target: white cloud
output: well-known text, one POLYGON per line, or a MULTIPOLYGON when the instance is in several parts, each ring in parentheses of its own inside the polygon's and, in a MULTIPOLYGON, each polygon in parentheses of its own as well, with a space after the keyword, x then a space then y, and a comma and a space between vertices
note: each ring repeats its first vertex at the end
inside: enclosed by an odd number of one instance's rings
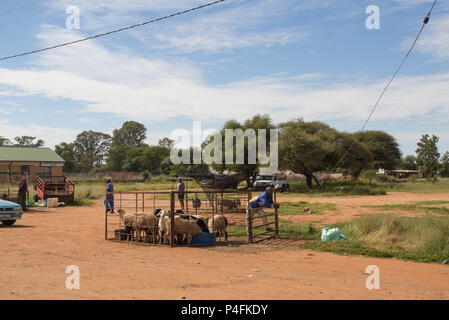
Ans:
MULTIPOLYGON (((243 119, 258 113, 269 113, 275 121, 282 121, 302 115, 305 119, 359 121, 365 119, 387 79, 370 82, 353 80, 330 85, 320 85, 315 80, 323 75, 301 75, 290 77, 283 75, 250 79, 218 86, 211 86, 204 79, 200 70, 187 63, 170 63, 160 60, 149 60, 127 53, 110 51, 92 41, 47 52, 35 60, 36 67, 20 70, 0 69, 0 85, 6 85, 16 95, 42 95, 52 99, 70 99, 83 104, 82 112, 114 114, 123 118, 144 121, 165 121, 177 115, 207 121, 222 121, 231 118, 243 119)), ((449 97, 446 92, 449 85, 449 72, 435 75, 407 77, 401 77, 394 82, 375 115, 375 119, 399 119, 430 114, 436 107, 441 115, 449 115, 449 97)), ((47 27, 41 37, 51 41, 59 37, 63 39, 74 37, 70 31, 47 27)))
POLYGON ((418 50, 422 52, 430 55, 434 57, 437 61, 445 60, 449 59, 449 14, 447 14, 433 19, 429 22, 428 29, 426 29, 424 34, 420 40, 417 44, 418 50))
POLYGON ((45 141, 45 146, 52 148, 63 141, 73 141, 76 137, 81 131, 72 129, 52 127, 41 126, 37 125, 25 126, 19 124, 11 123, 5 120, 0 119, 0 136, 4 136, 12 140, 17 136, 24 136, 22 135, 34 136, 45 141))

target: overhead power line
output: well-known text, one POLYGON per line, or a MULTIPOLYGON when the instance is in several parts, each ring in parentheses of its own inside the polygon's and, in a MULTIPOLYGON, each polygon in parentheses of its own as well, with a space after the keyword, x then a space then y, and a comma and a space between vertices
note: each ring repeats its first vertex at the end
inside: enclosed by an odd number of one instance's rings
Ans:
POLYGON ((129 26, 114 30, 80 39, 48 47, 40 49, 25 52, 13 55, 0 58, 0 61, 7 60, 19 57, 33 54, 50 50, 66 46, 71 45, 90 40, 102 37, 139 27, 152 23, 171 18, 208 7, 224 2, 229 0, 219 0, 185 10, 151 20, 129 26))
MULTIPOLYGON (((437 0, 434 1, 428 13, 424 19, 421 27, 411 46, 407 52, 405 56, 384 88, 375 104, 364 123, 360 130, 360 131, 364 131, 367 125, 381 101, 393 81, 397 76, 400 71, 413 50, 421 35, 425 27, 429 21, 433 10, 436 4, 437 0)), ((329 172, 333 172, 342 162, 348 154, 356 142, 355 138, 349 146, 337 163, 335 164, 329 172)), ((282 227, 288 223, 292 219, 290 218, 280 227, 282 227)), ((323 186, 329 179, 329 177, 324 180, 323 186)), ((311 195, 307 201, 308 202, 312 199, 311 195)), ((320 186, 318 190, 322 187, 320 186)))
POLYGON ((2 13, 0 13, 0 17, 10 14, 17 11, 21 10, 21 9, 26 7, 37 3, 43 0, 36 0, 34 1, 28 2, 20 6, 9 10, 2 13))

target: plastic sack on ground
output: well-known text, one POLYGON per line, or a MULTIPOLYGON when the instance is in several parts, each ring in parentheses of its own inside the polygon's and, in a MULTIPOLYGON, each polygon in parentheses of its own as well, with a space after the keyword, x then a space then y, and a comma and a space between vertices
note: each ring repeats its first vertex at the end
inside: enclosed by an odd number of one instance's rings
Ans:
POLYGON ((330 242, 336 240, 347 240, 347 239, 341 232, 339 228, 323 228, 322 231, 321 240, 323 241, 330 242))

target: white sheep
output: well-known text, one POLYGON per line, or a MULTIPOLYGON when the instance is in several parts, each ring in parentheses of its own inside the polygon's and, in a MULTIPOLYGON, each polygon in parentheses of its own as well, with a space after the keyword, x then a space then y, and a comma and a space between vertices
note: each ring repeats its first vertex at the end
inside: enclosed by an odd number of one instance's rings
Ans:
POLYGON ((222 215, 215 215, 209 219, 208 223, 208 227, 210 231, 210 232, 214 233, 216 230, 218 238, 219 237, 224 237, 226 242, 228 238, 228 237, 226 229, 227 227, 227 218, 222 215))
MULTIPOLYGON (((187 238, 188 245, 190 245, 193 236, 194 236, 202 232, 201 228, 199 227, 195 221, 183 219, 184 218, 175 217, 174 220, 174 234, 177 235, 184 235, 184 239, 187 238)), ((167 218, 166 223, 166 233, 167 237, 171 235, 171 220, 167 218)))
POLYGON ((128 234, 127 239, 128 240, 132 240, 134 227, 135 214, 126 214, 125 210, 121 209, 120 208, 117 212, 121 219, 128 234))
POLYGON ((137 237, 140 242, 141 238, 141 232, 143 231, 146 233, 145 242, 147 241, 147 238, 149 234, 151 234, 153 241, 154 243, 154 241, 159 220, 153 213, 136 213, 135 218, 133 223, 133 227, 136 231, 137 237))
POLYGON ((161 243, 163 242, 163 238, 165 240, 164 243, 166 243, 166 236, 165 238, 166 232, 166 221, 170 219, 169 215, 165 210, 161 210, 159 217, 158 227, 159 241, 161 243))

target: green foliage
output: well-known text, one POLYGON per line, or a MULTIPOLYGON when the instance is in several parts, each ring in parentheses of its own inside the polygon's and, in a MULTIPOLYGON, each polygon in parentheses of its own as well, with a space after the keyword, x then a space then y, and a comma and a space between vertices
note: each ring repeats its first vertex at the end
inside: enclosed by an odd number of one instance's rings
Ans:
MULTIPOLYGON (((258 172, 260 166, 258 163, 254 164, 249 164, 248 153, 248 148, 252 145, 248 142, 254 142, 255 146, 257 146, 258 140, 258 130, 263 129, 267 130, 266 133, 267 149, 269 149, 269 144, 270 130, 275 128, 270 117, 267 115, 260 115, 258 114, 249 119, 245 120, 243 124, 240 123, 235 120, 231 120, 225 123, 222 130, 220 131, 222 139, 221 143, 222 147, 222 164, 212 164, 212 168, 217 171, 222 173, 222 172, 226 171, 244 174, 248 186, 251 187, 258 172), (253 129, 256 136, 256 138, 252 140, 245 136, 243 139, 243 149, 244 155, 243 164, 236 164, 236 150, 238 141, 236 137, 233 137, 233 164, 225 164, 225 129, 231 129, 233 130, 240 129, 244 135, 251 133, 253 129)), ((203 149, 214 142, 213 137, 210 136, 203 144, 203 149)))
POLYGON ((436 262, 440 263, 449 257, 449 217, 445 216, 402 217, 394 215, 377 214, 375 215, 365 215, 358 219, 348 222, 336 224, 332 227, 339 227, 343 234, 349 238, 345 241, 336 241, 329 243, 322 242, 318 240, 304 243, 303 247, 316 250, 327 251, 338 253, 356 254, 379 257, 387 257, 424 262, 436 262))
POLYGON ((311 203, 304 201, 300 201, 298 202, 277 202, 281 205, 281 210, 279 211, 279 215, 303 215, 310 214, 306 210, 307 207, 313 214, 318 215, 322 214, 327 211, 337 211, 337 205, 330 203, 311 203))
POLYGON ((313 122, 306 122, 302 119, 296 119, 278 125, 280 129, 279 140, 279 158, 280 168, 284 170, 288 170, 305 175, 308 188, 312 187, 313 172, 321 171, 333 168, 336 164, 341 168, 346 169, 352 176, 357 177, 362 169, 367 168, 372 160, 372 156, 352 135, 340 132, 323 123, 317 121, 313 122), (346 154, 344 159, 339 164, 338 161, 346 154))
POLYGON ((449 153, 447 150, 443 155, 440 161, 440 175, 443 177, 449 177, 449 153))
POLYGON ((145 170, 142 175, 144 180, 147 181, 150 177, 151 175, 149 171, 147 170, 145 170))
POLYGON ((16 141, 16 145, 15 143, 14 146, 19 147, 27 147, 38 148, 44 146, 45 142, 43 140, 39 139, 35 142, 33 141, 36 140, 36 137, 30 136, 18 136, 13 139, 16 141))
POLYGON ((433 134, 431 138, 428 134, 424 134, 421 138, 419 142, 417 143, 418 147, 416 150, 417 156, 417 164, 421 169, 422 173, 427 177, 434 177, 437 172, 439 164, 439 160, 440 154, 439 154, 437 145, 439 138, 433 134))
POLYGON ((399 165, 399 169, 406 170, 418 170, 417 165, 416 161, 417 161, 416 157, 412 155, 407 155, 406 157, 402 158, 400 163, 399 165))
POLYGON ((66 161, 64 163, 63 171, 67 173, 74 172, 76 171, 76 167, 75 154, 74 146, 73 144, 69 144, 65 142, 63 142, 58 145, 55 146, 55 152, 66 161))
POLYGON ((99 167, 103 164, 104 159, 108 153, 111 141, 110 135, 103 133, 99 132, 95 132, 90 130, 91 131, 85 131, 79 134, 73 144, 75 155, 75 160, 82 172, 89 172, 94 166, 99 167))
POLYGON ((392 170, 396 168, 400 163, 402 154, 400 150, 399 145, 395 138, 389 134, 385 132, 381 131, 361 131, 354 134, 356 138, 363 146, 367 150, 373 155, 373 165, 375 169, 384 168, 382 169, 392 170))
POLYGON ((125 145, 126 146, 141 147, 145 145, 144 142, 146 138, 147 129, 144 125, 138 122, 132 121, 125 121, 120 129, 115 129, 113 132, 112 143, 112 147, 121 146, 125 145))

